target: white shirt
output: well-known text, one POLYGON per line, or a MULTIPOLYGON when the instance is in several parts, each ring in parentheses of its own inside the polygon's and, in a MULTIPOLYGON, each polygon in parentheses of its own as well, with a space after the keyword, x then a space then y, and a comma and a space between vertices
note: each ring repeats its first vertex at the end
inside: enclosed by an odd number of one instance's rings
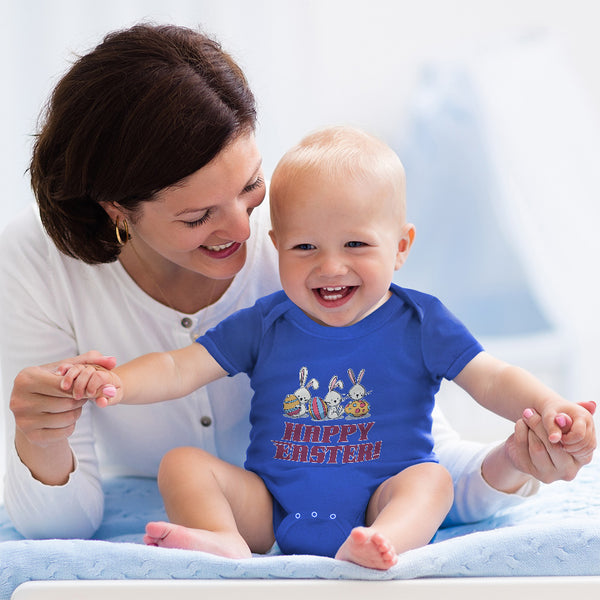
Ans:
MULTIPOLYGON (((77 466, 64 486, 46 486, 35 479, 19 458, 14 447, 14 418, 7 405, 15 375, 24 367, 52 362, 94 349, 117 358, 118 364, 149 352, 183 347, 235 310, 253 304, 257 298, 280 288, 276 253, 267 234, 270 226, 267 201, 251 214, 252 237, 247 243, 247 263, 218 302, 192 315, 182 314, 159 303, 140 290, 118 261, 102 265, 89 265, 61 254, 45 234, 34 206, 27 210, 5 229, 0 239, 0 320, 1 364, 7 432, 5 506, 16 528, 27 538, 90 537, 101 522, 104 507, 100 478, 118 475, 155 477, 161 457, 174 446, 189 445, 201 447, 234 464, 242 466, 249 437, 249 402, 252 394, 246 375, 223 378, 179 400, 143 406, 117 406, 99 410, 92 402, 85 406, 70 442, 77 466)), ((482 519, 517 499, 514 495, 503 494, 489 487, 481 476, 481 463, 490 448, 460 441, 439 410, 434 411, 435 451, 455 479, 455 504, 450 518, 463 522, 482 519)), ((532 493, 528 487, 521 494, 532 493)))

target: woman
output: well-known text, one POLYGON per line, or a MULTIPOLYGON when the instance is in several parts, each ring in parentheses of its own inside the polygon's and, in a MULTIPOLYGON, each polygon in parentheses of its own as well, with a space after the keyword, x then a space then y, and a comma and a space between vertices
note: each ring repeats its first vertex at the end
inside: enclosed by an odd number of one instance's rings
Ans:
MULTIPOLYGON (((174 446, 197 445, 235 464, 241 464, 248 439, 248 385, 246 377, 227 378, 174 402, 140 407, 119 406, 108 410, 70 399, 60 391, 52 363, 92 348, 116 355, 118 363, 151 351, 181 347, 228 314, 279 287, 274 249, 268 239, 268 212, 260 156, 254 140, 255 102, 241 70, 213 40, 181 27, 142 25, 109 35, 95 50, 78 60, 55 88, 33 154, 30 175, 41 218, 31 209, 5 230, 1 241, 2 263, 0 268, 3 393, 10 402, 5 503, 14 525, 26 537, 89 537, 99 525, 103 511, 102 475, 155 476, 162 456, 174 446)), ((546 448, 536 436, 536 415, 516 426, 515 435, 494 449, 461 442, 439 413, 435 417, 436 452, 454 476, 456 496, 453 519, 476 520, 536 488, 532 475, 546 481, 574 476, 585 457, 576 462, 558 449, 546 448)), ((114 366, 116 359, 90 352, 76 359, 114 366)))

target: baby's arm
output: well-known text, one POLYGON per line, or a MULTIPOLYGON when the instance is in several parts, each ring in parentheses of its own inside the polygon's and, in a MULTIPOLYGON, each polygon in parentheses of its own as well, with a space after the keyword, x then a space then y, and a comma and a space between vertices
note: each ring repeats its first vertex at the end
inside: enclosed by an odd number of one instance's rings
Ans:
POLYGON ((72 389, 74 397, 96 398, 100 406, 119 403, 132 404, 148 404, 182 397, 207 384, 227 374, 202 345, 195 343, 175 351, 146 354, 109 371, 87 365, 61 369, 64 373, 61 386, 65 390, 72 389))
POLYGON ((483 352, 471 361, 454 380, 459 385, 469 393, 481 405, 498 414, 515 422, 521 417, 526 409, 531 408, 540 415, 549 441, 555 443, 561 442, 567 452, 578 455, 590 454, 596 446, 596 441, 593 418, 590 413, 581 406, 566 400, 549 388, 527 371, 510 365, 483 352))

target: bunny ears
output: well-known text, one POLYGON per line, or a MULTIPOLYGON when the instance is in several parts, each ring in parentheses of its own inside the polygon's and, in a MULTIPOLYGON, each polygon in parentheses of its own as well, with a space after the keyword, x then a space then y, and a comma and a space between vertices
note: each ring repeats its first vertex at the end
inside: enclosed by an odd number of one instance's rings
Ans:
POLYGON ((359 373, 358 378, 356 378, 354 373, 352 369, 349 368, 347 371, 350 379, 354 385, 356 385, 360 383, 365 372, 365 369, 361 369, 359 373))
POLYGON ((299 372, 299 378, 300 388, 309 388, 318 389, 319 385, 318 381, 313 378, 307 383, 308 375, 308 367, 302 366, 299 372))

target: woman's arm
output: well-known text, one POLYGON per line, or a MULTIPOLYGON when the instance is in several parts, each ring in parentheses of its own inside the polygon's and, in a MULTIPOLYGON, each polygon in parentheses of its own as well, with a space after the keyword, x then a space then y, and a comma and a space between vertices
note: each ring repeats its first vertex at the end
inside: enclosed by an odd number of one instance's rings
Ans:
MULTIPOLYGON (((33 477, 44 484, 55 486, 65 484, 74 469, 74 457, 68 439, 73 434, 76 424, 82 413, 86 399, 75 400, 57 386, 56 363, 38 367, 27 367, 17 374, 14 381, 9 406, 15 421, 14 440, 15 448, 20 459, 29 469, 33 477)), ((92 352, 69 360, 73 363, 81 363, 94 362, 109 369, 114 367, 115 361, 113 357, 105 357, 96 352, 92 352)))
MULTIPOLYGON (((545 433, 540 416, 535 413, 528 419, 520 419, 515 425, 515 431, 505 441, 483 444, 463 440, 447 421, 440 409, 436 407, 433 414, 433 432, 436 452, 441 462, 451 473, 455 487, 455 500, 445 524, 459 524, 478 521, 489 517, 499 510, 508 507, 537 492, 540 482, 549 483, 560 480, 572 480, 578 472, 592 458, 579 459, 569 454, 559 445, 543 442, 545 433)), ((592 403, 581 403, 592 415, 596 407, 592 403)))
MULTIPOLYGON (((455 493, 453 505, 446 520, 446 525, 454 525, 479 521, 489 517, 499 510, 511 506, 522 501, 523 497, 535 492, 538 486, 527 484, 516 494, 510 494, 496 488, 482 476, 482 465, 488 455, 498 446, 498 442, 487 444, 461 439, 460 435, 448 422, 440 408, 436 406, 433 412, 433 425, 434 449, 441 464, 448 469, 453 479, 455 493)), ((512 472, 507 462, 502 466, 512 472)))
POLYGON ((44 382, 51 366, 46 367, 29 368, 17 377, 11 395, 11 407, 15 412, 5 411, 7 445, 6 454, 5 503, 7 511, 14 525, 24 536, 33 538, 68 537, 90 537, 97 528, 103 515, 103 497, 94 442, 94 436, 89 407, 85 406, 70 411, 49 413, 44 409, 49 407, 54 411, 62 411, 64 398, 60 397, 58 389, 45 388, 44 382))
POLYGON ((77 354, 77 346, 67 309, 68 301, 61 285, 62 275, 53 271, 35 214, 32 209, 10 225, 0 239, 0 347, 3 410, 5 419, 6 473, 4 485, 5 506, 16 528, 25 536, 34 538, 63 537, 89 537, 99 525, 103 511, 103 499, 89 413, 86 409, 68 406, 73 402, 61 393, 49 362, 77 354))

